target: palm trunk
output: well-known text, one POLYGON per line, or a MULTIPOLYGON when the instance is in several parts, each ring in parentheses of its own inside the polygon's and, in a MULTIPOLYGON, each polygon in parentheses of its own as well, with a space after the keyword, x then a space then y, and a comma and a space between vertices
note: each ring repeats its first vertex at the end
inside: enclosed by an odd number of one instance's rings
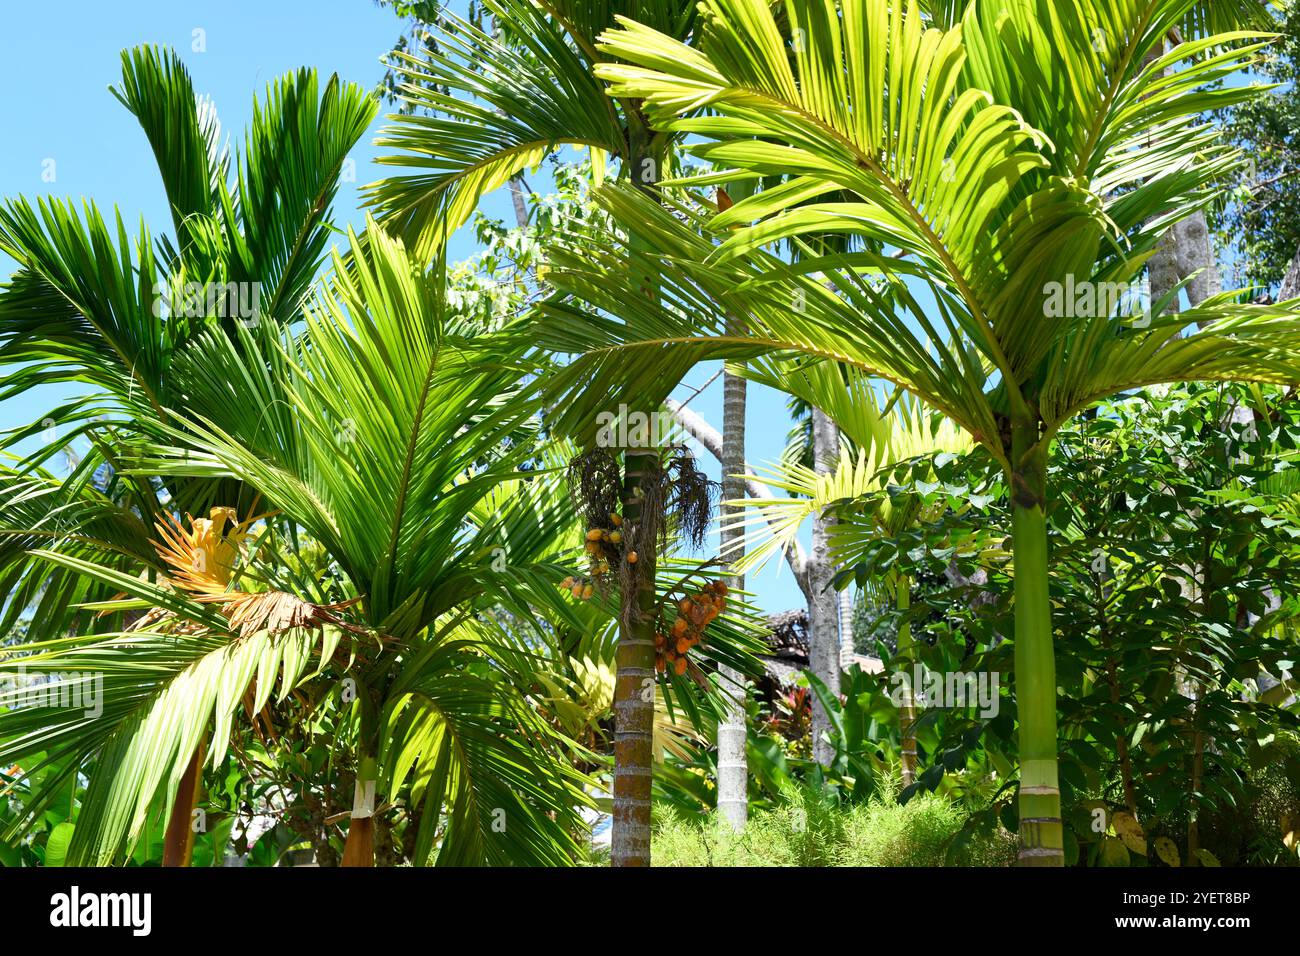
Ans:
POLYGON ((374 822, 373 815, 375 799, 374 785, 378 775, 374 757, 364 756, 359 761, 350 821, 341 864, 344 867, 371 867, 375 866, 374 841, 374 822))
POLYGON ((1015 683, 1019 721, 1020 761, 1019 825, 1021 842, 1019 861, 1022 866, 1062 866, 1064 861, 1057 760, 1056 717, 1056 686, 1050 601, 1045 510, 1046 474, 1046 446, 1039 438, 1036 422, 1014 424, 1012 430, 1012 494, 1014 561, 1015 683))
POLYGON ((1298 248, 1282 279, 1277 297, 1278 301, 1285 301, 1300 296, 1300 248, 1298 248))
POLYGON ((838 599, 840 642, 840 656, 841 670, 845 669, 851 664, 856 653, 855 646, 853 624, 853 600, 851 591, 847 588, 839 592, 838 599))
POLYGON ((523 194, 523 179, 521 175, 516 175, 509 180, 509 189, 517 225, 521 230, 528 225, 528 213, 526 204, 523 194))
POLYGON ((910 579, 908 575, 899 573, 895 583, 896 607, 904 615, 900 623, 897 638, 897 655, 903 662, 903 698, 900 710, 900 757, 902 784, 906 788, 915 781, 918 764, 916 747, 915 726, 917 715, 912 677, 915 662, 912 657, 913 643, 910 622, 906 615, 910 608, 910 579))
MULTIPOLYGON (((629 568, 621 598, 618 646, 616 652, 614 776, 612 802, 611 863, 615 867, 651 865, 651 807, 653 776, 653 729, 655 694, 655 668, 654 628, 656 560, 654 534, 641 535, 642 503, 640 492, 643 476, 658 465, 657 448, 626 450, 621 507, 630 542, 639 542, 637 563, 629 568)), ((654 148, 648 127, 635 117, 629 129, 629 160, 632 183, 647 191, 657 182, 663 150, 654 148)), ((633 232, 629 237, 631 269, 642 271, 645 295, 657 296, 657 276, 643 240, 633 232)))
MULTIPOLYGON (((653 774, 654 662, 655 553, 652 540, 639 541, 638 560, 631 577, 635 584, 625 595, 616 655, 614 776, 611 845, 611 866, 650 866, 651 799, 653 774)), ((624 526, 636 529, 641 525, 641 498, 636 492, 647 469, 658 465, 655 454, 626 454, 623 504, 624 526)))
POLYGON ((201 788, 205 743, 200 741, 180 781, 173 803, 164 837, 163 857, 162 866, 167 867, 190 867, 195 834, 193 817, 201 788))
MULTIPOLYGON (((746 684, 742 675, 734 669, 724 665, 719 668, 723 692, 733 696, 718 727, 718 786, 717 805, 720 815, 739 831, 747 821, 746 684)), ((745 495, 745 424, 747 381, 739 376, 724 371, 723 452, 723 500, 740 500, 745 495)), ((722 552, 730 563, 740 558, 744 551, 729 549, 744 538, 743 528, 724 523, 720 536, 722 552)), ((743 575, 733 574, 728 577, 729 588, 740 589, 745 585, 743 575)), ((724 506, 722 510, 723 519, 736 517, 743 509, 739 506, 724 506)))
MULTIPOLYGON (((840 662, 837 594, 831 586, 833 567, 830 556, 829 532, 835 520, 819 512, 813 520, 812 549, 808 566, 810 619, 809 648, 810 668, 814 676, 821 681, 831 696, 838 697, 840 690, 840 662)), ((814 460, 816 471, 823 474, 833 471, 838 453, 838 429, 819 409, 813 409, 814 460)), ((824 767, 829 767, 834 755, 834 747, 827 738, 831 725, 829 716, 818 695, 813 695, 812 710, 813 758, 824 767)))

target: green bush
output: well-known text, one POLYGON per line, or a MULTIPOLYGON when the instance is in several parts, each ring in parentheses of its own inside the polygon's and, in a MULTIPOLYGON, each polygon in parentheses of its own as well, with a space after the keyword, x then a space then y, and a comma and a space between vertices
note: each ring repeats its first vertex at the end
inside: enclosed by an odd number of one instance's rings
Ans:
MULTIPOLYGON (((888 797, 843 807, 810 790, 800 790, 775 809, 754 814, 743 833, 735 833, 716 815, 691 821, 672 811, 660 814, 653 837, 652 856, 655 866, 944 866, 949 847, 966 820, 959 806, 932 794, 919 795, 903 806, 888 797)), ((1001 831, 991 837, 975 837, 967 843, 951 862, 961 865, 1002 866, 1015 862, 1015 836, 1001 831)))

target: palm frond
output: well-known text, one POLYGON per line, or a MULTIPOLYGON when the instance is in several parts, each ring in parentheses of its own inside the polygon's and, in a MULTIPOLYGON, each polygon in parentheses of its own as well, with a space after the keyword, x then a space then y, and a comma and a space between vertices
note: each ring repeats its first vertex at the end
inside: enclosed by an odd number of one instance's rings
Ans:
POLYGON ((481 197, 563 145, 584 146, 614 154, 626 153, 625 136, 614 103, 606 97, 581 47, 569 44, 563 22, 547 15, 542 6, 516 0, 487 0, 484 5, 500 20, 512 23, 513 44, 448 14, 445 33, 419 57, 404 55, 400 69, 401 95, 413 113, 396 116, 378 140, 379 146, 400 151, 383 156, 377 161, 411 171, 371 185, 365 193, 384 225, 402 237, 419 260, 430 261, 455 229, 469 218, 481 197))

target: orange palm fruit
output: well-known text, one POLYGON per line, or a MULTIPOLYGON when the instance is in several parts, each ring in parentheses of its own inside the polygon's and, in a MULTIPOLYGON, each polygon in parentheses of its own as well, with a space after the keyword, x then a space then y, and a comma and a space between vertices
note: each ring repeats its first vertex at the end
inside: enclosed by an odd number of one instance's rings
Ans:
POLYGON ((629 551, 626 557, 628 564, 636 564, 638 559, 637 552, 633 551, 629 551))
POLYGON ((615 513, 610 515, 610 523, 616 528, 621 527, 623 520, 619 514, 615 513))
POLYGON ((688 650, 690 646, 690 640, 686 637, 680 637, 676 642, 676 649, 679 654, 685 654, 688 650))
POLYGON ((676 675, 680 676, 684 674, 687 668, 687 659, 684 657, 678 657, 674 665, 674 671, 676 675))
POLYGON ((586 533, 586 540, 589 542, 596 542, 600 540, 604 532, 601 529, 593 528, 586 533))
POLYGON ((677 617, 672 626, 672 633, 675 637, 683 634, 687 628, 687 620, 683 617, 677 617))
POLYGON ((661 655, 656 657, 655 668, 657 673, 663 673, 666 669, 666 659, 661 655))
POLYGON ((589 583, 582 590, 582 600, 588 600, 592 598, 595 592, 594 586, 589 583))

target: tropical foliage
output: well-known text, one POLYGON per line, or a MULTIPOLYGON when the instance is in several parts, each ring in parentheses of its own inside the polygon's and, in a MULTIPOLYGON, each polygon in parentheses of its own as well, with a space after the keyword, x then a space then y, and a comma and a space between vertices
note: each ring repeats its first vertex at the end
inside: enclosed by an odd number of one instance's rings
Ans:
POLYGON ((1289 176, 1290 96, 1249 82, 1258 72, 1289 81, 1294 13, 1255 3, 1166 0, 631 0, 607 3, 482 0, 457 13, 438 3, 387 4, 408 21, 382 88, 397 109, 377 135, 383 177, 362 190, 363 210, 336 210, 344 164, 377 118, 380 93, 305 68, 271 82, 233 150, 177 53, 148 46, 125 51, 114 97, 137 120, 155 157, 171 220, 158 232, 87 202, 15 196, 0 204, 0 250, 16 263, 0 290, 0 402, 24 414, 0 439, 0 865, 578 865, 1294 865, 1300 862, 1300 721, 1295 688, 1300 550, 1300 302, 1258 287, 1196 298, 1191 271, 1150 296, 1152 265, 1198 216, 1237 232, 1250 280, 1281 279, 1300 228, 1275 187, 1289 176), (673 421, 703 432, 670 395, 704 362, 723 362, 729 404, 720 444, 727 494, 673 421), (797 554, 812 523, 817 572, 801 579, 812 621, 765 620, 764 565, 797 554), (751 468, 744 459, 744 395, 772 395, 806 415, 786 448, 751 468), (826 665, 827 600, 852 586, 859 596, 853 647, 826 665), (515 222, 492 219, 483 202, 508 189, 515 222))

